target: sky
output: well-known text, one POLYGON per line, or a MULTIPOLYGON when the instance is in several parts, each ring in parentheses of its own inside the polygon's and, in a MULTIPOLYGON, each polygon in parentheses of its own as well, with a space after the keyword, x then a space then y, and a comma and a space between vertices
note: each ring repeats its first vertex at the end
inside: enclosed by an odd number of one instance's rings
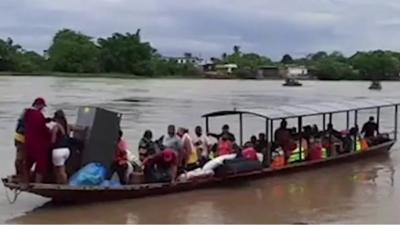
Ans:
POLYGON ((278 59, 287 53, 297 57, 321 50, 328 51, 339 50, 348 56, 359 50, 385 49, 400 50, 400 0, 395 0, 0 0, 0 38, 10 37, 27 49, 43 52, 51 43, 52 36, 61 28, 68 28, 77 30, 94 37, 105 37, 115 32, 135 32, 137 28, 141 28, 143 40, 148 41, 165 56, 180 56, 186 51, 202 57, 219 56, 224 52, 231 53, 233 45, 240 45, 243 52, 254 52, 278 59))

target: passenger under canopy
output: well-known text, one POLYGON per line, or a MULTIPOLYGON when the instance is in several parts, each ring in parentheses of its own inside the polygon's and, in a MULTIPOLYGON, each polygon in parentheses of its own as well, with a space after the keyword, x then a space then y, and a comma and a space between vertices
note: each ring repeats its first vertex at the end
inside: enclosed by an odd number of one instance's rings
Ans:
POLYGON ((337 101, 331 101, 312 103, 306 103, 291 105, 284 105, 276 107, 254 108, 248 108, 229 110, 218 111, 205 114, 202 117, 206 119, 206 129, 209 133, 209 118, 233 115, 239 115, 239 123, 240 145, 243 145, 243 115, 251 115, 265 119, 265 133, 268 141, 274 141, 274 121, 284 119, 297 119, 297 129, 301 138, 303 125, 303 117, 318 116, 322 116, 323 129, 325 132, 327 123, 332 124, 332 120, 333 114, 340 113, 346 113, 346 125, 347 129, 350 129, 350 113, 354 113, 354 125, 358 127, 358 112, 362 110, 376 109, 376 115, 378 127, 379 127, 381 110, 383 108, 390 107, 394 107, 394 140, 397 140, 397 135, 398 107, 400 103, 398 99, 382 97, 378 99, 364 98, 359 98, 337 101))

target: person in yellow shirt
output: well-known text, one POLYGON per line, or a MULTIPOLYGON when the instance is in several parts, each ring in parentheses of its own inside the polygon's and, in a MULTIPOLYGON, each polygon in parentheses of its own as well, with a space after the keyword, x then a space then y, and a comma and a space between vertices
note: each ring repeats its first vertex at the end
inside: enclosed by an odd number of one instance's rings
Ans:
POLYGON ((16 128, 15 130, 14 143, 16 150, 16 155, 14 164, 17 178, 20 178, 22 174, 24 169, 25 153, 25 147, 24 149, 25 141, 25 137, 24 133, 25 133, 24 119, 25 113, 27 109, 25 109, 20 116, 17 122, 16 128))

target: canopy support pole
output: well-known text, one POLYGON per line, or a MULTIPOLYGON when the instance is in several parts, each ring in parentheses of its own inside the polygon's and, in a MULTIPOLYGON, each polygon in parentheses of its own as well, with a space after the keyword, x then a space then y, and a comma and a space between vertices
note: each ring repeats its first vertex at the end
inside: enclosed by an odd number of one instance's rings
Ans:
POLYGON ((395 121, 395 129, 394 140, 397 140, 398 126, 398 106, 396 103, 395 108, 395 119, 394 117, 395 121))
POLYGON ((348 110, 346 113, 346 129, 349 130, 350 126, 350 113, 348 110))
POLYGON ((302 146, 302 135, 303 137, 302 132, 302 117, 299 117, 298 120, 298 124, 299 140, 299 158, 301 162, 303 159, 302 154, 303 156, 302 151, 303 151, 302 146))
POLYGON ((262 150, 264 150, 263 165, 265 167, 269 167, 271 164, 271 147, 273 147, 269 145, 269 119, 266 119, 265 135, 266 139, 266 146, 263 147, 266 148, 262 150))
POLYGON ((354 122, 355 128, 357 128, 355 133, 354 136, 354 141, 353 143, 354 151, 357 151, 357 138, 359 130, 358 129, 358 110, 355 110, 354 118, 354 122))
POLYGON ((376 115, 377 113, 376 117, 378 129, 379 132, 380 122, 380 114, 381 108, 379 107, 378 106, 377 111, 376 115))
POLYGON ((240 137, 240 146, 244 145, 243 144, 243 116, 241 112, 239 115, 239 121, 240 137))
POLYGON ((206 132, 208 135, 209 131, 209 117, 206 117, 205 119, 206 125, 205 123, 206 128, 206 132))
POLYGON ((327 130, 326 129, 326 114, 323 114, 323 124, 322 128, 323 126, 323 131, 327 130))
POLYGON ((271 120, 270 123, 270 132, 271 130, 270 135, 271 143, 275 141, 274 138, 274 123, 273 125, 274 120, 271 120))

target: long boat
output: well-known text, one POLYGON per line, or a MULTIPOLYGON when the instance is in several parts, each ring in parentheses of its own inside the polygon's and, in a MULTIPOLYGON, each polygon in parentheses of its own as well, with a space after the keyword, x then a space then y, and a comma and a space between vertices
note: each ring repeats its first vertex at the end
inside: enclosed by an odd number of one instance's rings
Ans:
POLYGON ((161 183, 125 185, 116 187, 109 187, 91 186, 75 187, 67 185, 30 183, 27 186, 16 183, 9 177, 2 179, 4 186, 16 192, 26 192, 49 198, 56 202, 82 203, 139 198, 149 196, 160 195, 213 187, 233 182, 238 182, 245 181, 313 169, 324 166, 333 165, 360 160, 380 154, 388 154, 395 143, 397 138, 398 107, 400 104, 393 100, 386 99, 382 100, 377 100, 357 99, 359 100, 301 105, 283 106, 272 109, 250 109, 217 111, 203 115, 206 121, 206 130, 209 131, 209 122, 210 118, 223 116, 235 115, 239 115, 239 124, 240 144, 243 144, 243 115, 251 115, 259 117, 265 120, 265 129, 268 139, 273 140, 273 129, 274 121, 284 119, 297 119, 299 129, 302 125, 303 117, 314 116, 322 116, 323 126, 325 131, 326 119, 327 115, 329 119, 329 123, 332 123, 333 114, 346 113, 346 124, 348 129, 350 125, 350 113, 354 113, 354 125, 358 124, 358 111, 375 109, 378 126, 380 122, 380 114, 382 108, 394 108, 394 128, 393 137, 389 138, 383 142, 369 147, 364 151, 353 151, 319 160, 309 161, 304 161, 286 165, 280 168, 273 168, 265 167, 259 170, 220 177, 216 177, 202 178, 190 181, 179 182, 175 184, 161 183))

